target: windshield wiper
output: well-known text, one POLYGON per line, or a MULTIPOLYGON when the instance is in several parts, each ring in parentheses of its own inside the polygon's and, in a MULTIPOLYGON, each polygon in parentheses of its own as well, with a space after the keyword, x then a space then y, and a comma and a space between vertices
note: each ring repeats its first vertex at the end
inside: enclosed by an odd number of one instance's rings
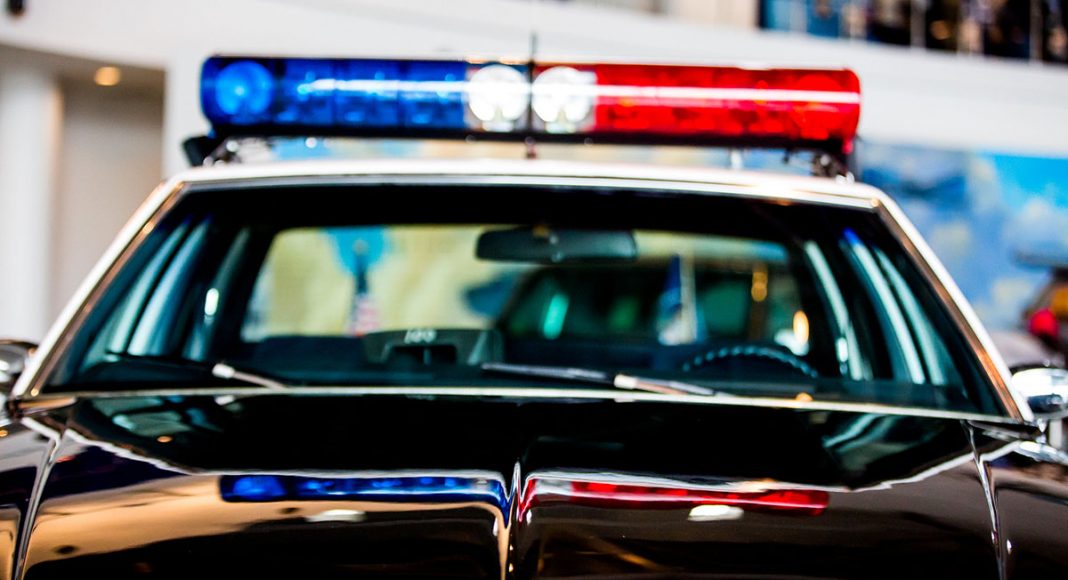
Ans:
POLYGON ((518 376, 543 378, 614 387, 618 389, 643 391, 673 395, 719 395, 720 393, 710 388, 683 382, 647 378, 619 373, 612 373, 588 369, 533 365, 523 365, 504 363, 484 363, 481 367, 483 371, 487 372, 518 376))
MULTIPOLYGON (((711 388, 677 381, 646 378, 622 373, 612 373, 589 369, 534 365, 523 365, 504 363, 484 363, 480 368, 485 372, 527 377, 534 377, 613 387, 618 389, 650 392, 671 395, 719 395, 723 394, 711 388)), ((106 355, 119 359, 148 363, 210 373, 214 377, 225 380, 242 382, 273 390, 287 390, 291 388, 285 383, 264 375, 236 368, 224 362, 204 362, 188 359, 149 355, 136 355, 109 351, 106 355)))
POLYGON ((225 380, 242 382, 272 390, 288 390, 290 387, 284 383, 269 377, 239 369, 221 361, 212 363, 188 359, 149 355, 137 355, 108 351, 107 356, 129 361, 146 362, 154 364, 204 372, 208 372, 213 377, 225 380))
POLYGON ((239 370, 223 362, 217 362, 211 368, 211 374, 215 377, 228 380, 235 380, 242 381, 269 389, 274 390, 288 390, 290 387, 283 383, 274 379, 250 372, 239 370))

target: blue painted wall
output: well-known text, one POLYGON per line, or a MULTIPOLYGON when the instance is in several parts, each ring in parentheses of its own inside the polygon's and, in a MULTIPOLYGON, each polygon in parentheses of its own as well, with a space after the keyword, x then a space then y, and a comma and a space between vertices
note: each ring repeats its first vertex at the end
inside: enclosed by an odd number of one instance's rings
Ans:
POLYGON ((1021 312, 1047 277, 1046 268, 1021 263, 1017 258, 1020 252, 1061 258, 1068 263, 1068 158, 1045 158, 984 151, 954 151, 920 147, 863 142, 858 147, 862 180, 884 190, 895 198, 928 241, 974 306, 986 325, 995 330, 1019 325, 1021 312))

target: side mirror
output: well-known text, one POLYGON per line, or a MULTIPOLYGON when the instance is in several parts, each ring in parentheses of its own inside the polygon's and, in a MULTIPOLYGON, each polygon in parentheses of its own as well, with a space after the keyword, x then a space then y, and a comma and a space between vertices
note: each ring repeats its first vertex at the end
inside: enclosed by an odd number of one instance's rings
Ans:
POLYGON ((1045 367, 1034 367, 1015 371, 1012 377, 1012 386, 1016 391, 1024 396, 1036 417, 1044 419, 1054 419, 1068 416, 1068 370, 1045 367))
POLYGON ((7 398, 15 382, 24 370, 29 359, 37 348, 36 344, 24 341, 4 339, 0 339, 0 398, 7 398))

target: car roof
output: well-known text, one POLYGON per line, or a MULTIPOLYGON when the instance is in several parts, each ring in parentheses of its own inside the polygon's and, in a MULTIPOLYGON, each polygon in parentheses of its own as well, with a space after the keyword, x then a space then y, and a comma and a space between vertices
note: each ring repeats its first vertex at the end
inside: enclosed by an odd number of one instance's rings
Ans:
POLYGON ((875 207, 886 200, 885 194, 871 186, 854 182, 849 178, 816 177, 744 170, 631 163, 626 164, 582 161, 487 159, 387 159, 331 160, 310 160, 218 165, 194 168, 174 176, 173 181, 189 184, 224 184, 228 182, 256 180, 374 176, 397 177, 439 176, 454 178, 472 178, 513 177, 559 179, 602 180, 668 187, 710 189, 722 188, 741 192, 751 192, 754 196, 796 198, 808 195, 815 196, 825 203, 875 207))

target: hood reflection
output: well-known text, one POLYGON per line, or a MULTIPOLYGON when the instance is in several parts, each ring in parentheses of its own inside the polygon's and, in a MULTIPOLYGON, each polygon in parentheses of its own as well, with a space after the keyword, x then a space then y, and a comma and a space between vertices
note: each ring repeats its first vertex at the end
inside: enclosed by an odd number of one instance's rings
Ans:
POLYGON ((166 398, 83 399, 55 420, 56 460, 45 478, 28 551, 27 578, 65 577, 94 570, 100 577, 123 578, 122 570, 165 571, 172 577, 204 576, 203 562, 214 562, 210 577, 345 577, 351 575, 502 577, 550 576, 753 572, 776 577, 804 568, 812 576, 863 576, 874 559, 897 577, 912 575, 915 560, 886 558, 882 546, 904 547, 932 563, 950 546, 969 555, 970 568, 948 558, 935 572, 977 572, 990 564, 989 516, 967 436, 959 420, 786 409, 697 407, 682 405, 369 397, 251 396, 230 402, 197 395, 166 398), (784 558, 765 558, 770 549, 784 558))
POLYGON ((374 575, 388 569, 404 576, 447 575, 462 577, 502 577, 507 551, 508 534, 499 481, 449 476, 360 478, 304 476, 185 474, 126 486, 52 498, 41 506, 30 549, 33 565, 27 578, 66 577, 88 570, 100 572, 102 577, 134 577, 122 572, 160 573, 168 577, 189 577, 207 561, 217 568, 206 577, 254 575, 304 577, 341 577, 350 573, 374 575), (457 489, 445 491, 446 480, 457 489))

